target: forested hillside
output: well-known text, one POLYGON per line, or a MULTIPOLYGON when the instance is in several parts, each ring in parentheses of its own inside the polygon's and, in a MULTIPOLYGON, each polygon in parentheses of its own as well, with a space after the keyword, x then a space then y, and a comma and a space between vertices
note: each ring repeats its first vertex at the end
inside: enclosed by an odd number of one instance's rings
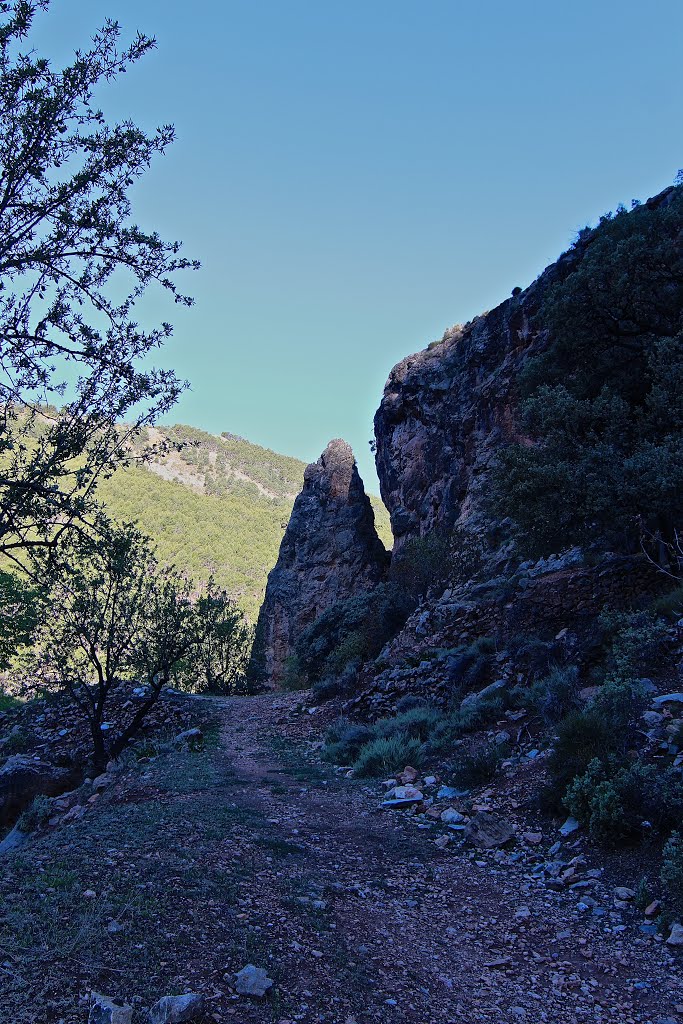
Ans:
MULTIPOLYGON (((276 561, 279 546, 294 500, 301 487, 305 464, 226 433, 218 437, 182 424, 171 427, 154 428, 151 440, 167 439, 185 446, 150 465, 121 470, 99 485, 99 495, 115 519, 137 522, 155 540, 161 561, 170 561, 199 582, 213 574, 218 584, 230 591, 251 619, 255 619, 269 571, 276 561)), ((378 532, 386 546, 392 546, 388 515, 379 498, 372 496, 378 532)))

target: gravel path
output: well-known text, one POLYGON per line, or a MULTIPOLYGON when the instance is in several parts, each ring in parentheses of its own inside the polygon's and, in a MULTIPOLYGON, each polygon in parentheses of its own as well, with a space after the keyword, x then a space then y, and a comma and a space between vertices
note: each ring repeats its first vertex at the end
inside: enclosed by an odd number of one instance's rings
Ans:
POLYGON ((511 864, 506 856, 437 849, 430 834, 401 813, 380 810, 377 788, 341 778, 318 762, 314 742, 320 734, 319 716, 306 714, 296 693, 213 701, 220 724, 219 740, 202 754, 164 754, 122 773, 80 819, 56 825, 5 866, 0 893, 0 946, 7 957, 0 978, 0 1021, 15 1024, 74 1024, 87 1021, 87 995, 90 988, 125 998, 135 1006, 134 1023, 145 1021, 145 1008, 163 994, 195 990, 208 996, 209 1013, 201 1021, 353 1024, 474 1022, 683 1022, 683 991, 679 955, 640 931, 636 911, 618 928, 578 908, 578 894, 552 892, 531 876, 523 859, 511 864), (265 968, 275 985, 263 1001, 236 996, 233 975, 248 963, 265 968), (83 907, 97 904, 85 943, 67 936, 83 934, 83 907), (45 934, 45 911, 64 927, 52 937, 45 934), (77 880, 60 883, 60 871, 77 880))

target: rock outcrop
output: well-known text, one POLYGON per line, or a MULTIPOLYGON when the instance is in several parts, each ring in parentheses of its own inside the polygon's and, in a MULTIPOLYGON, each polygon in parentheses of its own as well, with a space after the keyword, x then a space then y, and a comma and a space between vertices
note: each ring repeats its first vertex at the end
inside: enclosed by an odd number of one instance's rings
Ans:
POLYGON ((382 497, 389 510, 397 551, 407 539, 426 534, 437 528, 449 529, 465 520, 476 519, 487 469, 496 450, 514 432, 515 414, 514 382, 519 368, 531 349, 541 343, 533 329, 533 319, 542 293, 559 271, 556 263, 528 289, 464 326, 457 325, 446 332, 442 340, 401 361, 391 372, 375 419, 376 459, 382 497))
POLYGON ((39 759, 18 755, 11 755, 0 770, 0 825, 4 825, 14 818, 38 796, 52 797, 64 792, 79 781, 79 774, 76 769, 57 766, 39 759))
POLYGON ((305 472, 303 489, 297 498, 281 545, 277 563, 269 575, 264 602, 260 611, 251 669, 252 676, 277 683, 282 679, 288 659, 293 655, 295 643, 303 630, 332 604, 371 589, 381 580, 390 559, 376 533, 372 507, 358 472, 352 450, 344 440, 336 439, 330 443, 318 461, 308 466, 305 472))
MULTIPOLYGON (((595 234, 586 231, 571 249, 563 254, 525 290, 515 288, 512 297, 463 326, 448 329, 440 341, 398 363, 391 372, 375 419, 376 461, 382 498, 390 513, 396 552, 411 537, 425 535, 437 528, 451 529, 455 525, 481 526, 481 502, 491 461, 500 445, 518 436, 516 381, 520 369, 530 356, 542 350, 547 339, 535 324, 540 305, 549 287, 563 280, 580 264, 595 234)), ((649 208, 668 205, 675 190, 670 188, 646 202, 649 208)))

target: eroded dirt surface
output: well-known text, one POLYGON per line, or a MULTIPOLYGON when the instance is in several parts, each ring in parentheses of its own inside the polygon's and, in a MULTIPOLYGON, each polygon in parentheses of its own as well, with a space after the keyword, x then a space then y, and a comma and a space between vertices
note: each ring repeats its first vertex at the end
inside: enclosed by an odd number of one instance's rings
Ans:
POLYGON ((55 823, 2 867, 0 923, 0 1021, 7 1024, 73 1024, 88 1021, 88 993, 93 989, 132 1002, 135 1023, 146 1020, 146 1009, 163 994, 203 991, 209 1009, 202 1021, 359 1023, 404 1022, 621 1022, 683 1021, 683 995, 679 955, 643 933, 635 911, 620 930, 577 908, 577 894, 551 893, 529 874, 524 861, 501 863, 495 856, 452 847, 442 850, 404 815, 379 809, 379 787, 341 778, 318 761, 314 743, 321 735, 320 715, 309 715, 298 694, 215 700, 216 735, 202 753, 166 753, 122 771, 77 821, 55 823), (250 963, 266 969, 274 984, 268 997, 257 1001, 235 995, 235 972, 250 963))

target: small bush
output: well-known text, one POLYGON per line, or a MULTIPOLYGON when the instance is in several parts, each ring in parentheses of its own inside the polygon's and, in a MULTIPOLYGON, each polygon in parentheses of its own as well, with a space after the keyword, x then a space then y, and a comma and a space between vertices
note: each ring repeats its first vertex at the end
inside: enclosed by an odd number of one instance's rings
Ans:
POLYGON ((48 797, 40 795, 35 798, 30 806, 23 811, 18 820, 17 827, 22 831, 26 833, 33 832, 48 821, 51 815, 51 811, 52 801, 48 797))
POLYGON ((660 875, 664 896, 665 912, 683 921, 683 839, 680 833, 675 831, 671 835, 663 850, 663 864, 660 875))
POLYGON ((362 747, 353 766, 354 774, 359 777, 379 777, 399 771, 409 764, 417 768, 423 762, 424 749, 419 740, 409 737, 405 734, 398 734, 387 738, 376 738, 362 747))
POLYGON ((586 771, 571 782, 564 799, 564 804, 571 814, 588 827, 591 834, 597 840, 610 841, 637 835, 645 829, 657 832, 666 831, 681 819, 683 812, 683 794, 678 774, 672 768, 664 771, 659 767, 638 762, 626 767, 615 767, 596 758, 588 766, 586 771))
POLYGON ((543 802, 556 809, 560 804, 568 786, 576 776, 583 775, 594 758, 603 763, 621 764, 634 737, 636 727, 644 702, 638 688, 632 684, 610 682, 604 684, 594 699, 583 711, 572 711, 559 723, 557 738, 548 761, 550 781, 544 793, 543 802))
POLYGON ((579 675, 576 666, 554 666, 545 678, 538 680, 528 687, 517 686, 511 692, 511 701, 517 707, 531 708, 538 712, 549 725, 557 724, 578 706, 579 675))
POLYGON ((454 763, 450 774, 456 784, 469 788, 486 784, 494 777, 502 761, 507 754, 507 748, 494 744, 487 744, 462 754, 454 763))
POLYGON ((396 708, 397 713, 402 713, 416 708, 423 707, 429 704, 426 698, 415 695, 405 695, 397 701, 396 708))
POLYGON ((666 624, 650 612, 605 612, 600 618, 600 622, 610 638, 608 651, 605 664, 608 681, 627 683, 634 679, 655 673, 662 667, 666 653, 667 645, 666 624))
POLYGON ((34 737, 31 732, 24 728, 20 728, 10 733, 0 747, 0 751, 3 757, 6 757, 15 754, 25 753, 29 751, 34 741, 34 737))
POLYGON ((408 540, 392 559, 389 572, 392 582, 397 586, 416 603, 431 587, 440 586, 444 589, 450 574, 450 558, 451 546, 449 537, 439 533, 432 533, 427 535, 408 540))
POLYGON ((375 738, 374 730, 366 725, 355 724, 344 718, 340 718, 329 729, 326 738, 326 746, 323 752, 324 759, 336 764, 351 764, 357 756, 361 748, 375 738))
POLYGON ((297 643, 297 655, 300 668, 309 680, 314 683, 326 676, 338 674, 350 663, 356 661, 363 662, 377 656, 386 642, 393 637, 404 624, 415 604, 393 584, 383 582, 371 591, 337 603, 329 608, 303 631, 297 643))
POLYGON ((282 681, 282 688, 289 691, 296 691, 306 689, 309 684, 307 676, 303 669, 297 656, 291 656, 286 659, 282 681))
POLYGON ((466 647, 458 649, 446 659, 445 666, 449 681, 457 693, 476 689, 483 685, 487 678, 491 663, 491 658, 495 651, 495 645, 489 637, 481 637, 466 647))
POLYGON ((350 662, 339 675, 327 676, 315 683, 312 688, 312 695, 314 700, 322 702, 337 697, 347 697, 353 694, 357 683, 361 662, 357 659, 350 662))
POLYGON ((8 693, 0 686, 0 712, 10 710, 20 705, 21 702, 15 697, 8 693))
POLYGON ((422 706, 404 712, 392 718, 379 719, 375 724, 375 734, 381 738, 389 738, 396 735, 403 734, 421 740, 426 740, 434 730, 442 717, 439 711, 429 706, 422 706))

